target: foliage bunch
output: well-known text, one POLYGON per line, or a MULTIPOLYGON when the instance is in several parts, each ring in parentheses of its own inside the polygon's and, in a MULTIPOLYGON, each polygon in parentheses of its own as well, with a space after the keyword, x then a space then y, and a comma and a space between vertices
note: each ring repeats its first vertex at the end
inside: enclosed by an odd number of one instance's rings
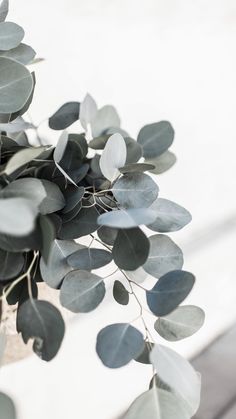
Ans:
POLYGON ((165 233, 178 231, 191 221, 191 216, 187 210, 172 201, 159 197, 159 189, 153 175, 163 173, 175 163, 175 156, 169 150, 174 138, 173 126, 167 120, 147 125, 140 130, 136 141, 121 126, 120 119, 114 107, 109 105, 99 108, 93 98, 88 94, 82 102, 69 102, 62 106, 49 120, 49 128, 61 131, 56 147, 43 145, 35 126, 23 119, 22 115, 26 113, 32 100, 36 76, 25 67, 34 59, 35 54, 31 47, 21 43, 24 32, 17 24, 5 22, 8 2, 2 1, 0 7, 0 244, 0 267, 1 297, 10 305, 17 305, 17 329, 26 344, 32 338, 34 352, 45 361, 50 361, 57 354, 64 336, 65 327, 61 312, 51 303, 38 299, 38 283, 42 282, 59 291, 61 305, 74 313, 86 313, 95 309, 103 301, 106 291, 105 280, 113 283, 113 295, 116 303, 126 306, 132 297, 137 301, 138 315, 136 321, 108 325, 98 333, 96 347, 97 353, 103 364, 110 368, 119 368, 134 360, 146 364, 152 364, 154 373, 149 390, 136 399, 123 418, 127 419, 138 418, 188 419, 194 415, 199 405, 200 389, 200 379, 189 363, 172 350, 155 342, 144 315, 145 305, 154 318, 154 329, 162 337, 173 342, 190 336, 200 328, 204 319, 203 310, 194 306, 180 306, 193 287, 195 279, 192 274, 183 270, 183 255, 181 250, 165 233), (35 130, 38 146, 32 146, 27 135, 28 130, 35 130), (96 270, 109 264, 112 269, 104 279, 96 270), (148 275, 153 277, 154 285, 150 290, 141 285, 148 275), (75 121, 80 121, 81 132, 66 131, 75 121), (138 287, 142 290, 146 303, 137 294, 138 287), (112 279, 115 272, 120 272, 119 280, 112 279), (141 329, 133 325, 141 320, 141 329))

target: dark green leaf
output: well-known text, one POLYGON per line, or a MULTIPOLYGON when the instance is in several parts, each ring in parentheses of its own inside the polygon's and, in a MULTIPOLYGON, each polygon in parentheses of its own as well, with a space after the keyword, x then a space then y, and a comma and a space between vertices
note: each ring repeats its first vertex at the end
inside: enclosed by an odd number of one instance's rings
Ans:
POLYGON ((77 216, 72 220, 63 224, 59 235, 61 239, 65 240, 70 239, 76 239, 80 237, 85 236, 96 231, 98 227, 97 222, 98 213, 94 207, 87 208, 82 208, 79 212, 77 216))
POLYGON ((198 307, 189 305, 181 306, 165 317, 157 319, 154 326, 156 331, 165 339, 169 341, 178 341, 193 335, 195 333, 202 327, 205 318, 204 311, 198 307))
POLYGON ((116 280, 114 283, 113 290, 113 296, 116 301, 120 304, 123 305, 127 305, 129 302, 129 294, 125 287, 120 281, 116 280))
POLYGON ((148 226, 151 230, 160 232, 164 233, 165 232, 170 232, 177 231, 184 227, 190 222, 192 218, 190 213, 186 209, 175 203, 165 199, 159 198, 151 205, 150 209, 156 212, 156 220, 148 226))
POLYGON ((67 257, 71 254, 78 250, 83 248, 83 246, 73 241, 67 241, 55 240, 53 245, 51 248, 50 257, 48 262, 46 265, 41 257, 40 263, 40 267, 41 273, 43 279, 50 287, 54 288, 58 288, 66 274, 70 272, 72 269, 67 262, 67 257))
POLYGON ((144 163, 130 163, 132 164, 127 164, 124 166, 119 168, 119 171, 122 173, 138 172, 142 172, 149 171, 155 168, 155 166, 150 164, 144 163))
POLYGON ((104 365, 110 368, 118 368, 128 364, 131 360, 136 358, 143 351, 144 345, 143 336, 140 331, 135 328, 129 324, 125 323, 116 323, 108 326, 102 329, 99 333, 97 337, 97 341, 96 348, 97 353, 104 365))
POLYGON ((89 147, 95 150, 103 150, 108 140, 111 136, 110 134, 106 134, 92 139, 89 143, 89 147))
POLYGON ((138 142, 129 137, 125 137, 125 139, 127 150, 127 155, 126 164, 135 163, 139 161, 143 154, 143 152, 142 148, 138 142))
POLYGON ((148 342, 146 340, 143 352, 135 359, 135 361, 144 364, 151 364, 151 362, 149 356, 154 346, 154 343, 148 342))
POLYGON ((0 281, 7 281, 19 275, 23 268, 24 264, 24 257, 22 253, 15 253, 7 252, 1 249, 0 250, 0 281))
POLYGON ((65 207, 65 200, 63 195, 58 186, 54 183, 44 179, 41 180, 43 186, 46 193, 46 196, 41 203, 39 207, 40 212, 45 215, 46 214, 50 214, 58 211, 65 207))
POLYGON ((138 137, 138 143, 142 145, 143 149, 143 154, 145 158, 150 158, 157 157, 161 155, 170 147, 173 142, 174 138, 174 131, 172 126, 169 122, 165 121, 160 121, 162 122, 155 123, 148 125, 144 126, 140 131, 138 137))
MULTIPOLYGON (((7 303, 10 305, 14 305, 18 303, 20 305, 30 298, 29 295, 28 284, 27 279, 23 281, 19 282, 13 289, 7 297, 7 303)), ((38 288, 36 283, 34 279, 32 279, 31 282, 31 286, 32 294, 34 299, 37 299, 38 295, 38 288)))
POLYGON ((76 313, 86 313, 91 311, 95 309, 102 301, 105 295, 105 285, 103 279, 100 277, 87 271, 77 270, 78 271, 73 271, 66 275, 61 287, 60 294, 60 300, 61 304, 69 310, 76 313))
POLYGON ((118 230, 114 228, 112 228, 105 226, 101 226, 97 231, 98 236, 100 240, 104 243, 110 245, 108 246, 113 246, 116 238, 117 236, 118 230))
POLYGON ((63 319, 58 309, 48 302, 40 300, 28 300, 20 306, 17 317, 17 331, 22 334, 22 338, 26 344, 30 338, 34 339, 33 349, 36 354, 45 361, 49 361, 55 357, 61 345, 65 331, 65 327, 63 319))
POLYGON ((165 235, 158 234, 150 237, 150 252, 147 261, 144 266, 145 271, 154 277, 159 278, 163 275, 170 271, 174 270, 178 270, 182 268, 183 264, 183 254, 181 250, 169 237, 165 235))
POLYGON ((48 262, 53 244, 56 237, 56 231, 54 225, 49 218, 49 217, 40 215, 40 225, 42 233, 42 243, 41 254, 46 264, 48 262))
POLYGON ((22 40, 24 36, 24 30, 18 25, 12 22, 1 22, 0 25, 0 50, 5 50, 3 51, 9 50, 18 46, 22 40))
POLYGON ((66 190, 64 195, 65 197, 66 204, 62 211, 63 213, 67 213, 73 210, 78 204, 82 199, 84 195, 85 190, 84 187, 80 187, 76 188, 75 187, 71 187, 66 190))
POLYGON ((112 250, 114 261, 119 268, 127 270, 134 270, 143 265, 147 259, 149 252, 150 245, 148 239, 141 229, 137 228, 126 230, 119 230, 117 237, 114 244, 113 251, 112 250))
POLYGON ((125 210, 114 210, 103 214, 99 216, 97 220, 98 224, 104 226, 114 228, 118 228, 129 229, 141 225, 145 225, 149 224, 149 220, 153 220, 155 218, 155 214, 152 210, 145 208, 132 208, 125 210))
POLYGON ((102 249, 88 248, 84 248, 86 249, 79 250, 74 253, 67 258, 67 261, 69 265, 76 269, 85 270, 89 271, 92 270, 97 269, 108 264, 112 261, 112 253, 102 249))
POLYGON ((186 298, 192 289, 194 284, 195 280, 194 276, 190 273, 185 271, 175 270, 168 273, 162 276, 152 289, 146 292, 147 303, 151 311, 157 316, 165 316, 167 315, 177 308, 180 303, 186 298))
POLYGON ((60 107, 55 114, 50 117, 49 120, 49 126, 51 129, 58 130, 63 130, 70 126, 71 125, 76 121, 79 119, 80 103, 78 102, 68 102, 60 107))
POLYGON ((142 173, 130 173, 124 175, 116 181, 112 189, 113 194, 120 205, 125 208, 140 208, 149 207, 156 199, 158 195, 159 189, 157 185, 150 176, 142 173))

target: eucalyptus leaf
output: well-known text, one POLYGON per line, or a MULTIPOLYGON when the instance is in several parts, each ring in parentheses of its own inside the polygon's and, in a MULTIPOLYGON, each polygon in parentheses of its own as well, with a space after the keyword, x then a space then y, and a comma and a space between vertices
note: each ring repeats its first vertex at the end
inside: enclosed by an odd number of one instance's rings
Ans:
POLYGON ((5 57, 10 58, 22 64, 27 65, 31 62, 32 62, 36 54, 36 53, 33 48, 28 45, 22 43, 16 47, 6 51, 2 50, 0 50, 0 56, 4 56, 5 57))
POLYGON ((150 358, 157 373, 164 382, 169 385, 176 395, 181 397, 185 403, 191 417, 195 414, 198 409, 200 401, 200 383, 199 376, 187 360, 182 357, 173 350, 162 345, 155 345, 150 355, 150 358))
POLYGON ((19 151, 12 156, 8 162, 4 170, 4 174, 10 175, 23 166, 29 163, 33 160, 39 157, 47 148, 47 147, 34 147, 30 148, 27 148, 19 151))
POLYGON ((60 164, 59 164, 62 159, 68 143, 69 137, 69 135, 67 131, 63 131, 61 135, 60 136, 53 155, 56 166, 66 179, 76 186, 78 186, 76 184, 61 166, 60 164))
POLYGON ((138 172, 142 172, 149 171, 155 168, 156 167, 150 164, 144 163, 130 163, 132 164, 128 164, 118 169, 122 173, 138 172))
POLYGON ((174 270, 178 270, 182 268, 183 264, 183 254, 181 250, 168 236, 160 234, 150 236, 150 252, 147 261, 143 267, 145 271, 156 278, 159 278, 163 275, 170 271, 174 270))
POLYGON ((177 308, 180 303, 186 298, 192 289, 195 282, 195 277, 190 273, 185 271, 175 270, 177 271, 172 271, 162 276, 152 289, 146 292, 147 299, 147 303, 151 311, 156 315, 161 317, 167 315, 177 308))
POLYGON ((104 133, 104 131, 105 131, 111 127, 120 127, 120 119, 115 108, 114 107, 110 105, 106 105, 97 111, 95 117, 91 120, 91 124, 92 132, 93 137, 97 137, 104 133))
POLYGON ((113 296, 116 301, 120 304, 123 305, 127 305, 129 302, 129 293, 126 289, 124 285, 120 281, 116 280, 114 283, 113 290, 113 296))
POLYGON ((98 214, 94 207, 89 207, 87 208, 82 208, 77 215, 77 216, 70 221, 63 224, 61 229, 59 233, 60 239, 66 240, 77 239, 92 233, 97 230, 98 226, 97 222, 98 214))
POLYGON ((175 203, 171 201, 166 199, 159 198, 151 205, 150 209, 156 212, 157 217, 155 221, 148 226, 151 230, 163 233, 166 232, 172 232, 177 231, 184 227, 190 222, 192 218, 190 213, 186 209, 175 203))
POLYGON ((49 118, 49 126, 51 129, 58 130, 63 130, 69 127, 70 126, 79 119, 80 106, 80 102, 68 102, 61 106, 56 112, 56 113, 49 118))
POLYGON ((67 258, 67 261, 69 265, 76 269, 85 270, 89 271, 100 268, 108 264, 112 261, 112 253, 102 249, 89 248, 85 248, 77 251, 71 255, 67 258))
POLYGON ((54 183, 44 179, 41 180, 41 181, 45 191, 46 196, 45 197, 40 204, 39 208, 41 213, 44 214, 50 214, 58 211, 64 208, 65 204, 65 200, 63 195, 58 186, 54 183))
POLYGON ((72 187, 71 189, 67 189, 64 194, 66 203, 62 211, 63 213, 67 213, 73 210, 81 201, 84 195, 85 191, 84 187, 80 187, 76 188, 72 187))
POLYGON ((116 238, 117 236, 118 230, 115 228, 113 228, 105 226, 101 226, 97 231, 98 236, 100 240, 104 243, 110 245, 108 246, 113 246, 116 238))
POLYGON ((67 263, 67 257, 71 254, 83 248, 83 246, 73 241, 59 240, 56 239, 53 244, 51 248, 50 256, 46 265, 44 261, 41 257, 40 263, 40 267, 41 273, 43 279, 50 287, 55 288, 59 287, 63 279, 73 268, 67 263))
POLYGON ((145 419, 143 418, 152 419, 191 419, 185 406, 177 396, 171 393, 164 390, 153 387, 153 388, 140 395, 132 404, 127 412, 122 419, 145 419))
POLYGON ((56 230, 54 225, 48 216, 40 216, 40 225, 42 233, 42 243, 41 254, 45 262, 46 263, 47 263, 50 257, 51 250, 54 243, 54 241, 56 237, 56 230))
POLYGON ((119 176, 119 168, 125 165, 127 154, 126 145, 123 137, 119 134, 113 134, 108 140, 101 156, 100 165, 101 171, 105 178, 106 178, 112 182, 119 176))
POLYGON ((160 122, 151 124, 145 126, 140 130, 137 141, 143 148, 143 156, 146 158, 150 158, 157 157, 161 155, 170 147, 173 142, 174 138, 174 131, 172 126, 169 122, 165 121, 160 122))
POLYGON ((137 283, 141 283, 145 281, 146 280, 148 276, 147 272, 142 267, 139 268, 135 270, 131 271, 126 270, 126 273, 130 280, 131 280, 137 283))
POLYGON ((171 168, 176 162, 176 157, 174 153, 168 150, 162 154, 158 157, 155 158, 145 159, 145 162, 149 164, 153 164, 155 167, 155 169, 150 170, 150 172, 155 174, 159 175, 165 172, 171 168))
POLYGON ((98 217, 97 222, 100 225, 113 228, 117 228, 128 229, 136 227, 140 225, 145 225, 149 224, 149 220, 155 220, 155 213, 151 210, 147 208, 131 208, 126 210, 115 210, 102 214, 98 217))
POLYGON ((98 137, 93 138, 89 143, 89 147, 93 149, 94 150, 103 150, 105 147, 109 138, 111 137, 111 134, 105 134, 98 137))
POLYGON ((131 360, 136 358, 143 351, 144 345, 143 336, 140 331, 135 328, 131 325, 127 323, 119 323, 115 324, 112 324, 102 329, 99 333, 97 337, 96 350, 99 357, 105 366, 112 368, 118 368, 128 364, 131 360))
POLYGON ((17 326, 18 332, 22 334, 22 338, 26 344, 30 338, 34 339, 33 350, 39 357, 46 361, 52 360, 56 355, 61 345, 65 331, 65 327, 63 319, 58 309, 50 303, 46 301, 38 300, 28 300, 19 307, 17 318, 17 326))
POLYGON ((4 131, 8 133, 9 134, 13 134, 18 133, 21 131, 25 131, 33 128, 33 126, 32 124, 25 121, 24 120, 20 115, 18 118, 11 122, 6 124, 0 124, 0 131, 4 131))
POLYGON ((17 253, 7 252, 1 249, 0 250, 0 281, 7 282, 8 280, 13 278, 20 274, 23 268, 25 260, 23 254, 21 253, 17 253))
POLYGON ((30 96, 34 85, 32 76, 28 70, 20 63, 8 58, 4 57, 0 57, 0 75, 1 73, 0 82, 0 114, 7 115, 21 110, 26 103, 30 96))
POLYGON ((165 339, 169 341, 178 341, 193 335, 195 333, 201 328, 204 322, 205 316, 204 312, 201 308, 191 305, 187 305, 185 306, 181 306, 168 315, 164 317, 157 319, 154 326, 156 331, 165 339))
MULTIPOLYGON (((16 414, 16 410, 13 402, 11 398, 5 394, 1 392, 0 393, 0 409, 1 417, 4 419, 17 419, 16 414)), ((0 11, 1 13, 1 9, 0 11)))
POLYGON ((126 174, 117 180, 113 186, 112 191, 116 199, 121 206, 125 208, 139 208, 150 207, 151 205, 156 199, 158 195, 159 189, 157 185, 150 176, 142 173, 135 173, 126 174))
POLYGON ((106 290, 104 282, 102 278, 96 275, 86 271, 81 270, 77 270, 71 272, 67 274, 62 284, 60 292, 60 301, 62 306, 73 312, 78 313, 86 313, 91 311, 95 309, 101 303, 104 298, 106 290))
POLYGON ((7 17, 9 8, 9 0, 1 0, 0 3, 0 22, 1 22, 5 21, 6 17, 7 17))
POLYGON ((127 155, 126 164, 129 164, 138 162, 143 155, 143 151, 141 146, 138 142, 133 139, 129 137, 125 137, 125 139, 127 150, 127 155))
POLYGON ((95 101, 90 94, 87 94, 84 99, 80 106, 80 116, 79 116, 82 127, 86 130, 87 130, 87 127, 95 117, 98 109, 95 101))
POLYGON ((34 206, 39 207, 46 197, 46 191, 41 180, 34 178, 21 178, 23 179, 18 179, 9 184, 6 188, 4 188, 1 195, 6 198, 12 198, 21 197, 29 200, 34 206))
POLYGON ((17 47, 20 43, 22 40, 24 36, 24 30, 18 25, 12 22, 0 22, 0 50, 10 50, 17 47))
POLYGON ((10 198, 8 199, 0 199, 0 232, 6 234, 18 237, 26 235, 30 233, 33 229, 35 225, 35 220, 37 215, 37 211, 35 205, 28 200, 23 198, 10 198))
POLYGON ((145 344, 143 352, 135 359, 135 361, 146 365, 151 364, 150 358, 149 356, 154 346, 154 344, 153 342, 145 341, 145 344))
POLYGON ((140 228, 134 228, 132 229, 125 230, 123 229, 119 230, 112 252, 115 264, 121 269, 128 270, 135 270, 144 264, 148 257, 150 245, 149 240, 140 228))

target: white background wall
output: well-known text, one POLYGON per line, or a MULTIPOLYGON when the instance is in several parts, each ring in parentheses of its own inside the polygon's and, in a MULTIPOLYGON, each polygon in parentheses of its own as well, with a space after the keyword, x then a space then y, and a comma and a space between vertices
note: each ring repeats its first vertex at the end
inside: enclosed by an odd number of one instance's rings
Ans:
MULTIPOLYGON (((26 42, 35 47, 39 56, 45 57, 46 61, 36 67, 37 87, 31 113, 34 120, 38 122, 50 115, 66 100, 81 100, 88 90, 97 99, 100 105, 111 103, 116 106, 124 122, 123 126, 134 136, 145 123, 166 119, 172 122, 176 131, 176 139, 173 149, 178 155, 178 164, 158 180, 162 196, 172 199, 188 208, 193 214, 193 223, 182 232, 173 235, 174 240, 185 250, 185 268, 194 272, 197 277, 197 283, 188 301, 201 306, 205 309, 207 317, 206 325, 196 336, 173 346, 183 354, 191 356, 234 321, 236 316, 236 270, 235 253, 236 231, 236 183, 235 168, 236 136, 236 4, 234 0, 68 0, 11 0, 10 18, 23 26, 26 31, 26 42)), ((133 319, 136 315, 135 304, 126 310, 112 303, 109 295, 106 301, 97 311, 86 316, 79 316, 69 325, 65 341, 58 357, 49 364, 44 364, 34 356, 16 365, 3 368, 0 375, 0 388, 10 393, 18 403, 19 419, 66 419, 64 417, 90 419, 114 419, 122 412, 137 394, 146 388, 151 374, 148 367, 134 364, 116 371, 111 371, 103 367, 97 357, 94 348, 96 333, 101 327, 109 322, 133 319)))

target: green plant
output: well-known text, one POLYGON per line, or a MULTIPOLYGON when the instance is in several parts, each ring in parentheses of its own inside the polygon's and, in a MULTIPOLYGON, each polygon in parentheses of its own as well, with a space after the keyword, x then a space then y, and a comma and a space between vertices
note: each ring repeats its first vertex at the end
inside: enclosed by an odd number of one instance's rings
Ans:
POLYGON ((178 231, 191 221, 191 216, 187 210, 173 202, 159 197, 159 190, 153 175, 163 173, 175 163, 175 156, 169 150, 174 138, 174 131, 170 122, 164 121, 144 126, 140 131, 136 142, 120 125, 120 119, 114 107, 109 105, 99 109, 92 96, 86 95, 84 101, 67 103, 48 119, 50 129, 63 131, 55 147, 43 144, 35 125, 24 120, 22 116, 27 112, 33 97, 36 76, 25 66, 33 62, 35 54, 32 48, 21 43, 25 32, 17 24, 5 22, 8 2, 2 1, 0 5, 0 180, 0 271, 1 297, 10 305, 17 305, 17 328, 25 343, 33 338, 33 350, 42 360, 49 361, 57 354, 64 336, 65 327, 61 312, 49 302, 38 299, 38 283, 43 281, 50 287, 60 290, 60 301, 62 306, 75 313, 85 313, 94 310, 102 301, 106 292, 105 280, 110 282, 115 272, 120 272, 120 279, 114 281, 113 296, 118 304, 127 305, 131 297, 137 301, 138 316, 134 321, 109 325, 100 331, 97 337, 96 350, 103 364, 110 368, 119 368, 133 360, 154 366, 150 389, 136 400, 125 415, 125 419, 157 418, 170 419, 188 419, 193 416, 198 408, 200 396, 200 379, 189 363, 172 350, 155 343, 145 319, 145 309, 154 316, 154 330, 170 342, 190 336, 202 326, 204 319, 204 312, 196 306, 179 306, 191 291, 195 281, 193 274, 183 271, 183 255, 181 250, 165 233, 178 231), (92 272, 111 263, 111 271, 105 278, 92 272), (81 132, 70 133, 65 130, 77 121, 81 122, 81 132), (147 290, 142 284, 148 275, 153 277, 153 287, 147 290), (33 130, 38 146, 32 146, 27 135, 27 130, 33 130), (144 298, 140 297, 138 289, 142 291, 147 303, 145 308, 144 298), (77 239, 90 238, 88 245, 77 239), (148 238, 148 229, 155 233, 148 238))

